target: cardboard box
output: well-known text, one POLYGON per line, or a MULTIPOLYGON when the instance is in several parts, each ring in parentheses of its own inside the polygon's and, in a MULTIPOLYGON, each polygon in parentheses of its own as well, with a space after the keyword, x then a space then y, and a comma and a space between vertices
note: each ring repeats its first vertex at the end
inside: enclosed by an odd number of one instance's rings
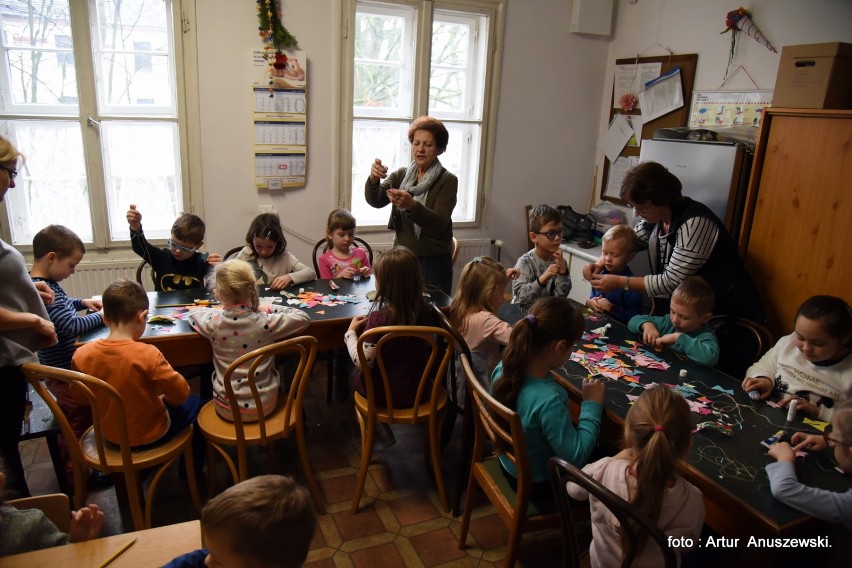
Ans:
POLYGON ((777 107, 802 108, 852 109, 852 44, 836 42, 831 43, 785 46, 782 50, 776 81, 772 106, 777 107))

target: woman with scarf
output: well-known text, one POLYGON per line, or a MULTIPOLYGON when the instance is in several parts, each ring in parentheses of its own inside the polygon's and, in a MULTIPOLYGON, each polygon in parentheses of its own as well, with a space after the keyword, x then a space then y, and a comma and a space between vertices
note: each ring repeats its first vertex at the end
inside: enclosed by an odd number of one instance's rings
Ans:
POLYGON ((442 122, 431 117, 425 116, 414 120, 408 131, 408 137, 412 147, 412 162, 407 166, 390 173, 378 157, 371 166, 370 175, 365 186, 365 199, 372 207, 381 208, 389 204, 392 208, 388 228, 396 231, 394 245, 407 247, 418 257, 425 286, 434 286, 451 296, 452 276, 452 223, 451 216, 457 200, 458 179, 443 167, 437 157, 446 150, 449 134, 442 122))

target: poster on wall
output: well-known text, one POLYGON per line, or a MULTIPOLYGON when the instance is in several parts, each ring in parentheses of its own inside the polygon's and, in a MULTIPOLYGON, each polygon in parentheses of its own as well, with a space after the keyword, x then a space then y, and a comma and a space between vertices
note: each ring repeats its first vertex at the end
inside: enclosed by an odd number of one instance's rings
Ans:
POLYGON ((252 89, 252 106, 255 136, 254 142, 255 186, 259 189, 276 190, 294 187, 303 187, 306 183, 306 102, 307 74, 305 68, 306 56, 303 50, 284 50, 276 56, 274 65, 270 67, 263 50, 252 50, 254 74, 252 89))
POLYGON ((773 91, 719 92, 703 92, 693 92, 689 123, 690 127, 748 125, 759 128, 764 109, 771 106, 773 91))

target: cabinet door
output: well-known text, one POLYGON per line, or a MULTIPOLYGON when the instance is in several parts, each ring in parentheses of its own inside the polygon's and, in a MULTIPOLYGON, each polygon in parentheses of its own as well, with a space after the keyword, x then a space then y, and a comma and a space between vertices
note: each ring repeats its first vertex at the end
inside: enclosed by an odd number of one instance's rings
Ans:
POLYGON ((818 294, 831 294, 849 299, 852 264, 849 249, 852 241, 852 117, 797 116, 793 114, 772 115, 764 151, 760 181, 746 255, 747 266, 760 289, 770 329, 778 335, 790 333, 796 309, 808 297, 818 294))

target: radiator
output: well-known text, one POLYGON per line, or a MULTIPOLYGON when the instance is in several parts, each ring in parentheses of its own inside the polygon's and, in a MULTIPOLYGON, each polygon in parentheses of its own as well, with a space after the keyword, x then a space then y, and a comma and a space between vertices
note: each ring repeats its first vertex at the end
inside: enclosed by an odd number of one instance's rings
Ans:
MULTIPOLYGON (((63 288, 69 297, 80 298, 89 298, 93 296, 102 294, 106 287, 114 281, 123 278, 135 280, 136 276, 136 270, 140 262, 140 259, 122 259, 120 260, 97 260, 89 262, 84 261, 77 265, 75 273, 61 283, 63 288)), ((145 284, 146 290, 153 290, 153 285, 146 273, 145 284)))

